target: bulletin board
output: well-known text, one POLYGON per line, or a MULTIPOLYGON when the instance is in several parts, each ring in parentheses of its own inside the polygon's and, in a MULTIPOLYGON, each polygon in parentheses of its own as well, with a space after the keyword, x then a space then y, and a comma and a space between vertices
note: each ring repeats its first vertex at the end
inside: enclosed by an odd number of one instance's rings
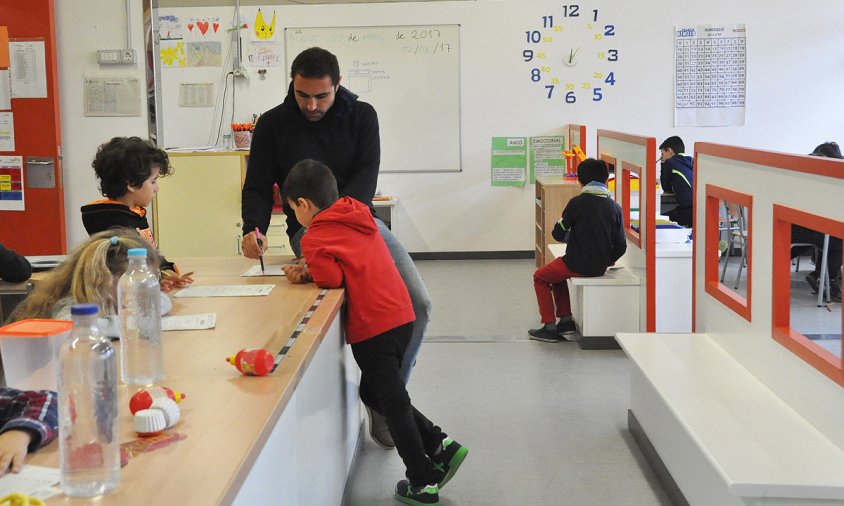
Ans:
POLYGON ((379 117, 381 144, 381 172, 428 172, 461 170, 460 85, 460 25, 414 25, 316 28, 285 28, 285 56, 288 73, 293 60, 302 50, 315 46, 324 48, 336 55, 340 63, 341 83, 364 101, 373 105, 379 117))

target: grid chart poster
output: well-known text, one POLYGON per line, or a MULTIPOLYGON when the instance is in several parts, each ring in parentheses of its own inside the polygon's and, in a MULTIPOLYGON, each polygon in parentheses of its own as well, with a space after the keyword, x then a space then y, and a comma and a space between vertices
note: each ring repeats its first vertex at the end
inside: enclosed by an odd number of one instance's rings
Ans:
POLYGON ((746 76, 746 29, 744 23, 732 25, 700 25, 675 27, 675 126, 716 126, 743 125, 745 121, 746 76))
POLYGON ((524 186, 526 179, 528 151, 527 146, 527 137, 492 137, 491 167, 491 186, 524 186))

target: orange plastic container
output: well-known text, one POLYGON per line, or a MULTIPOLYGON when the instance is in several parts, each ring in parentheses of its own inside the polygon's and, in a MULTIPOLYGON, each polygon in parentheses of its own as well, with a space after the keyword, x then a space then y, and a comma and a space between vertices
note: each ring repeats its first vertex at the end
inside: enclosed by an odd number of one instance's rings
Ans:
POLYGON ((57 386, 56 372, 58 351, 61 345, 70 335, 73 325, 71 321, 63 320, 28 319, 15 322, 0 328, 0 353, 2 357, 6 382, 9 387, 24 390, 56 390, 57 386))

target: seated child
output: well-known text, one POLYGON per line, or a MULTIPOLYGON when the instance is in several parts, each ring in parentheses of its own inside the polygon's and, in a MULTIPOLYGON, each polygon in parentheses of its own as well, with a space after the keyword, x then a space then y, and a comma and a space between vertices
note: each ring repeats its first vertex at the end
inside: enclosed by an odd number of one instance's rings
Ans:
POLYGON ((31 277, 32 271, 31 265, 26 258, 7 248, 0 244, 0 279, 6 281, 16 283, 26 281, 31 277))
POLYGON ((309 229, 300 242, 306 266, 284 266, 291 282, 304 282, 311 279, 322 288, 346 287, 346 300, 344 326, 346 339, 361 370, 360 398, 367 407, 386 417, 388 428, 406 470, 407 479, 398 482, 395 492, 395 499, 407 504, 439 504, 439 489, 448 482, 466 457, 468 450, 446 435, 412 405, 399 371, 412 331, 412 323, 416 318, 408 292, 368 207, 351 197, 339 198, 336 180, 328 167, 315 160, 302 160, 292 168, 283 185, 283 196, 293 210, 299 223, 309 229))
POLYGON ((28 452, 33 452, 53 441, 58 434, 57 393, 52 391, 24 391, 3 387, 0 390, 0 478, 4 475, 11 465, 12 472, 19 473, 28 452))
POLYGON ((683 155, 685 147, 681 138, 677 136, 670 136, 659 147, 661 154, 661 162, 660 181, 663 191, 675 194, 677 201, 677 207, 666 214, 670 220, 688 228, 693 227, 693 199, 694 195, 693 186, 693 161, 691 157, 683 155))
POLYGON ((608 169, 605 162, 590 158, 580 163, 578 167, 578 180, 582 186, 581 194, 571 199, 563 211, 561 218, 552 231, 554 239, 567 243, 565 255, 536 270, 534 274, 534 285, 543 327, 528 330, 531 339, 548 342, 558 342, 575 333, 576 327, 571 315, 570 298, 566 280, 572 277, 589 277, 600 276, 626 252, 626 243, 621 207, 611 199, 611 194, 607 187, 608 169), (559 320, 555 325, 555 313, 559 320))
MULTIPOLYGON (((114 227, 127 227, 135 230, 151 244, 156 247, 146 215, 146 210, 158 190, 157 179, 173 172, 166 152, 137 137, 116 137, 99 147, 92 165, 100 182, 100 189, 105 198, 81 207, 83 223, 88 233, 93 234, 114 227)), ((162 256, 160 266, 162 290, 166 291, 192 283, 191 273, 181 275, 175 265, 162 256)))
MULTIPOLYGON (((73 304, 94 303, 99 307, 99 325, 102 334, 115 338, 119 337, 119 328, 117 320, 117 286, 119 279, 128 267, 128 250, 134 248, 146 248, 149 265, 157 265, 159 258, 152 245, 129 228, 114 228, 93 235, 70 254, 67 259, 36 284, 32 293, 17 306, 10 316, 10 321, 34 318, 61 319, 70 319, 70 309, 73 304)), ((161 312, 166 315, 172 307, 172 302, 165 293, 160 292, 161 312)))

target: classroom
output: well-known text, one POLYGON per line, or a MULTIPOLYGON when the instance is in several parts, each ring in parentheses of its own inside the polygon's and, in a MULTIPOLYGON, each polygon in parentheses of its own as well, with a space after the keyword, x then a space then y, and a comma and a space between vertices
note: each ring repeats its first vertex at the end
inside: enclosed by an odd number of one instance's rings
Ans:
MULTIPOLYGON (((844 142, 844 70, 839 32, 844 3, 824 0, 799 5, 781 0, 620 2, 615 0, 561 3, 542 0, 32 0, 33 12, 13 0, 0 0, 0 37, 11 49, 0 48, 0 244, 34 260, 70 254, 90 238, 79 209, 104 197, 91 163, 100 146, 114 136, 150 139, 168 154, 173 173, 157 180, 160 190, 146 210, 152 237, 163 255, 194 275, 195 285, 169 292, 173 315, 215 314, 213 328, 164 332, 164 385, 187 393, 180 422, 164 449, 132 448, 118 489, 94 500, 52 495, 45 504, 144 504, 178 500, 193 504, 395 504, 396 481, 406 477, 403 459, 376 442, 358 389, 362 375, 345 339, 346 292, 260 274, 244 240, 249 219, 241 201, 255 123, 287 97, 293 57, 317 44, 338 56, 342 85, 373 106, 380 126, 380 159, 374 211, 412 260, 430 300, 430 319, 406 389, 416 406, 470 451, 458 474, 439 493, 439 504, 693 504, 844 504, 844 369, 840 291, 840 239, 844 234, 844 161, 814 152, 821 143, 844 142), (567 203, 580 194, 575 147, 610 168, 607 196, 619 206, 626 250, 603 275, 568 279, 574 334, 542 342, 527 333, 541 323, 532 277, 537 269, 566 255, 566 245, 551 237, 567 203), (734 100, 721 106, 684 105, 687 46, 705 37, 727 44, 741 81, 711 83, 734 100), (679 135, 693 168, 691 228, 668 221, 675 202, 661 174, 664 140, 679 135), (261 378, 242 375, 223 359, 249 348, 266 348, 276 357, 273 372, 261 378), (226 285, 269 289, 260 297, 179 296, 180 290, 226 285), (534 162, 542 142, 551 144, 548 166, 534 162), (21 197, 3 186, 6 173, 20 179, 21 197), (796 241, 796 228, 810 229, 822 242, 796 241)), ((296 260, 284 215, 276 208, 260 231, 268 245, 260 267, 275 270, 296 260)), ((0 322, 40 281, 49 270, 22 284, 0 281, 0 322)), ((139 442, 124 405, 134 390, 120 384, 120 443, 139 442)), ((33 466, 59 467, 56 441, 26 458, 33 466)))

